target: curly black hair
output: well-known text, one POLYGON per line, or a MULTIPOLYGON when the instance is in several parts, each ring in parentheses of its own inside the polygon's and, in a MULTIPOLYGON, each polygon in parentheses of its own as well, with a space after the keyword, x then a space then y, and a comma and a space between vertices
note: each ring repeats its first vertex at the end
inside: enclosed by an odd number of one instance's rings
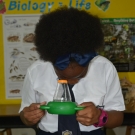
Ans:
POLYGON ((55 10, 46 14, 41 15, 40 19, 36 26, 35 33, 35 40, 34 42, 41 59, 45 61, 49 61, 53 63, 55 62, 58 57, 64 55, 64 54, 73 53, 83 54, 88 53, 94 51, 103 45, 103 40, 104 36, 102 30, 102 26, 99 18, 98 17, 91 14, 84 10, 80 10, 73 8, 62 7, 55 10))

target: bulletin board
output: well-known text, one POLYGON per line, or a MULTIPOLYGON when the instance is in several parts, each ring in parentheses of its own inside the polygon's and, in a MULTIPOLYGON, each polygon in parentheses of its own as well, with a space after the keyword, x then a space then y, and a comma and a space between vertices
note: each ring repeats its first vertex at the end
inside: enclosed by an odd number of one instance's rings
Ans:
MULTIPOLYGON (((135 1, 133 0, 129 1, 125 0, 78 0, 39 0, 41 1, 33 0, 0 0, 0 50, 0 54, 1 58, 0 63, 0 104, 19 104, 21 103, 21 99, 17 98, 7 98, 6 91, 6 84, 5 80, 6 76, 5 74, 6 70, 5 66, 7 61, 5 61, 5 54, 9 53, 8 50, 6 53, 5 47, 5 34, 8 34, 8 29, 5 29, 4 22, 3 20, 7 20, 11 17, 12 18, 13 16, 17 18, 15 19, 21 21, 19 20, 25 21, 26 18, 29 18, 29 16, 35 20, 41 15, 41 14, 50 12, 55 9, 61 6, 65 5, 69 7, 74 7, 79 9, 83 9, 88 11, 95 15, 99 16, 101 18, 135 18, 135 14, 134 9, 135 1)), ((122 73, 118 73, 120 78, 126 77, 128 79, 132 82, 135 83, 135 72, 120 72, 122 73)), ((23 51, 18 52, 22 55, 23 55, 23 51)), ((14 60, 10 63, 14 64, 14 60)), ((6 21, 7 25, 10 22, 6 21)), ((16 22, 15 21, 14 19, 12 23, 16 22)), ((20 27, 18 24, 16 27, 20 27)), ((16 66, 14 70, 17 70, 16 66)), ((12 73, 12 67, 10 70, 11 70, 12 73)), ((9 40, 13 41, 12 39, 9 40)), ((34 58, 33 56, 32 61, 34 58)), ((27 25, 26 22, 25 25, 27 25)))

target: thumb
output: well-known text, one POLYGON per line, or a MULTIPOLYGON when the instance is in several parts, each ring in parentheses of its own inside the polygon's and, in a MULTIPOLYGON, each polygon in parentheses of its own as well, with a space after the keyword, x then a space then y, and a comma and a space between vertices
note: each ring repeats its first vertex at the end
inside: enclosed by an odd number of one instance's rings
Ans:
POLYGON ((46 101, 40 103, 36 106, 39 108, 40 108, 40 105, 45 105, 46 103, 46 101))
POLYGON ((45 105, 46 103, 46 101, 42 102, 41 101, 40 105, 45 105))

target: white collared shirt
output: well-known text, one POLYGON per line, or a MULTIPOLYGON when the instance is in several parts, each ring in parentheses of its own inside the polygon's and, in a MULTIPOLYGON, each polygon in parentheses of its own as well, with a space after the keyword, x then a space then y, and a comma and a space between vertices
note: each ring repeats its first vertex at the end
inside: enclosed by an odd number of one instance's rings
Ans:
MULTIPOLYGON (((97 106, 104 106, 105 111, 106 110, 116 110, 121 111, 125 110, 125 107, 121 88, 117 72, 114 66, 110 61, 105 58, 101 56, 96 56, 96 57, 92 59, 89 65, 87 75, 83 78, 76 84, 74 86, 72 89, 77 103, 80 104, 84 102, 92 102, 97 106)), ((22 93, 22 100, 21 107, 19 111, 19 112, 23 110, 24 107, 28 106, 33 103, 40 103, 45 101, 48 102, 53 100, 53 97, 56 89, 57 83, 57 76, 51 63, 38 60, 29 67, 25 78, 22 93)), ((39 127, 43 130, 49 132, 56 132, 58 128, 58 115, 54 115, 47 113, 46 114, 39 123, 39 127)), ((93 126, 85 126, 79 123, 81 132, 82 131, 91 131, 97 129, 97 128, 92 125, 93 126)))

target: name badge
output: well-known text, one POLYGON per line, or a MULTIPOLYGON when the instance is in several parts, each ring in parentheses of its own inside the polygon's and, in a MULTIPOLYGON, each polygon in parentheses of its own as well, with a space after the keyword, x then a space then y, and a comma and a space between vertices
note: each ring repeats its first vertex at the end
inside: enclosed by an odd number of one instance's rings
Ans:
POLYGON ((65 130, 67 131, 63 131, 62 134, 63 135, 73 135, 72 132, 73 131, 71 131, 65 130))

